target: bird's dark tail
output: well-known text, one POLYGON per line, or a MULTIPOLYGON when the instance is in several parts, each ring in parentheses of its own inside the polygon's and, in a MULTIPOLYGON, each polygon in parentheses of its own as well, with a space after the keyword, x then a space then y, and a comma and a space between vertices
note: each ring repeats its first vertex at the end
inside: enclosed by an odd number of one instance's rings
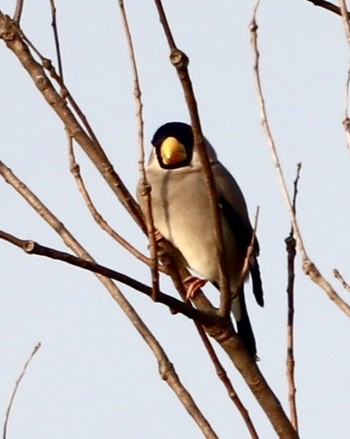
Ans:
POLYGON ((241 311, 240 319, 237 322, 237 331, 240 338, 247 350, 252 356, 255 360, 257 358, 257 354, 256 343, 252 328, 248 314, 246 306, 243 288, 242 288, 239 295, 239 300, 241 311))
POLYGON ((254 257, 254 258, 250 263, 250 272, 252 280, 253 290, 253 292, 257 302, 260 306, 264 306, 264 301, 262 284, 259 265, 256 257, 254 257))

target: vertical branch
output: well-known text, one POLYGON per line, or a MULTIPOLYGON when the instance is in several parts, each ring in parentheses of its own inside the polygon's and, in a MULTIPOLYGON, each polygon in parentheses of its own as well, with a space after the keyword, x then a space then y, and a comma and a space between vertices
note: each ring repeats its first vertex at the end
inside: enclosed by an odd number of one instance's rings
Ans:
POLYGON ((211 213, 214 223, 214 232, 216 243, 216 251, 219 263, 220 273, 220 305, 219 314, 225 317, 229 317, 231 306, 231 296, 227 274, 228 268, 224 257, 223 236, 222 227, 216 193, 216 188, 203 136, 196 99, 195 98, 192 84, 188 70, 189 59, 185 53, 178 49, 169 26, 161 0, 154 0, 164 32, 166 36, 170 50, 170 59, 177 72, 180 81, 182 86, 185 98, 189 111, 195 144, 198 150, 203 172, 204 179, 208 189, 211 213))
POLYGON ((54 0, 50 0, 50 4, 52 20, 51 25, 53 30, 55 45, 57 60, 58 66, 58 70, 61 81, 64 83, 63 68, 62 60, 61 55, 60 45, 58 32, 57 17, 57 13, 55 4, 54 0))
MULTIPOLYGON (((350 150, 350 120, 348 110, 349 105, 350 79, 350 56, 348 61, 349 65, 347 73, 347 77, 345 91, 345 112, 343 123, 346 135, 348 149, 350 150)), ((339 0, 339 7, 343 23, 347 41, 350 50, 350 30, 349 17, 345 0, 339 0)))
MULTIPOLYGON (((288 280, 287 289, 288 306, 287 329, 287 349, 286 370, 288 386, 290 414, 291 423, 298 432, 298 421, 296 403, 295 369, 294 344, 294 291, 295 269, 296 243, 294 236, 293 228, 291 228, 290 235, 285 239, 287 254, 288 280)), ((301 163, 297 164, 297 174, 294 183, 293 208, 295 216, 296 214, 296 201, 298 189, 298 182, 300 177, 301 163)))
POLYGON ((145 216, 150 249, 150 256, 151 262, 150 266, 151 270, 153 294, 152 298, 156 301, 159 294, 159 279, 158 262, 155 235, 155 230, 152 210, 151 197, 151 189, 146 177, 145 166, 144 137, 143 106, 141 96, 141 89, 139 81, 138 72, 134 48, 125 8, 123 0, 118 1, 125 33, 128 47, 134 83, 134 96, 135 100, 136 114, 138 125, 139 155, 139 169, 142 183, 142 196, 145 201, 145 216))
POLYGON ((24 0, 17 0, 16 5, 16 6, 13 18, 15 22, 17 22, 18 25, 20 22, 23 10, 23 8, 24 0))
POLYGON ((258 48, 258 26, 256 20, 256 16, 260 0, 257 1, 253 11, 253 15, 250 26, 251 38, 251 44, 254 55, 254 76, 259 106, 261 122, 272 154, 273 163, 274 163, 281 190, 285 201, 292 225, 294 234, 301 257, 302 257, 304 273, 315 283, 324 290, 328 296, 346 315, 350 317, 350 307, 339 295, 330 284, 322 275, 314 263, 310 259, 307 254, 296 217, 293 211, 293 207, 277 151, 276 145, 274 140, 272 134, 267 116, 265 101, 263 94, 260 76, 259 62, 260 56, 258 48))

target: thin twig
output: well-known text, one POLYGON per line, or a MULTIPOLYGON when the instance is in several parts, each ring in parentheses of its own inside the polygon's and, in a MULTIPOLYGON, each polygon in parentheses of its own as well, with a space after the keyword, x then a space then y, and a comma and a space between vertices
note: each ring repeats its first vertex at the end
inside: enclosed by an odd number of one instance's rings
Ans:
POLYGON ((0 12, 0 39, 3 39, 7 46, 17 57, 29 74, 36 86, 47 102, 63 122, 68 131, 88 156, 119 200, 142 230, 146 230, 143 218, 138 205, 115 170, 112 164, 98 142, 91 137, 91 132, 87 133, 81 125, 61 95, 56 91, 45 70, 33 57, 28 47, 23 38, 22 33, 15 22, 9 17, 0 12))
POLYGON ((20 384, 26 373, 28 367, 33 358, 40 348, 42 343, 38 343, 34 348, 28 359, 24 365, 23 369, 21 373, 16 381, 11 397, 9 403, 6 413, 5 418, 3 429, 3 439, 7 439, 7 428, 9 420, 10 414, 13 404, 16 395, 20 384))
MULTIPOLYGON (((70 170, 76 182, 78 188, 94 220, 105 232, 139 260, 149 266, 151 263, 150 259, 143 254, 133 246, 110 226, 99 211, 96 208, 90 196, 83 179, 80 171, 80 167, 76 160, 73 145, 73 139, 67 131, 68 150, 68 154, 70 165, 70 170)), ((166 272, 164 267, 160 266, 159 271, 166 272)))
MULTIPOLYGON (((288 395, 291 423, 298 432, 298 421, 296 401, 295 369, 294 342, 294 291, 295 269, 296 243, 294 236, 293 226, 291 229, 289 236, 285 239, 287 254, 288 280, 287 287, 288 310, 287 325, 287 348, 286 371, 288 386, 288 395)), ((297 173, 294 181, 293 204, 293 210, 295 216, 296 214, 296 204, 298 189, 298 182, 300 177, 301 163, 297 164, 297 173)))
POLYGON ((349 14, 347 10, 346 1, 344 0, 339 0, 339 8, 341 13, 342 21, 343 19, 344 28, 346 35, 347 41, 350 48, 350 31, 349 18, 349 14))
MULTIPOLYGON (((217 326, 206 326, 206 331, 218 341, 233 363, 240 372, 259 403, 265 412, 279 437, 285 439, 294 439, 298 436, 284 412, 279 401, 271 390, 257 365, 244 348, 239 338, 228 324, 224 329, 217 326)), ((7 45, 18 57, 22 64, 29 72, 35 84, 49 103, 65 123, 73 122, 69 127, 73 136, 78 142, 88 140, 84 146, 90 146, 89 155, 99 155, 99 150, 77 123, 71 119, 70 111, 54 89, 41 66, 33 63, 33 58, 18 34, 18 28, 0 12, 0 38, 4 39, 7 45)), ((192 412, 193 404, 192 398, 183 391, 178 379, 162 348, 139 317, 131 306, 121 294, 116 285, 109 279, 99 276, 99 280, 103 283, 114 299, 125 312, 157 358, 160 370, 166 372, 162 375, 169 385, 180 398, 184 395, 183 403, 188 411, 192 412)), ((72 248, 76 254, 83 259, 91 258, 63 225, 28 189, 22 182, 11 181, 15 188, 61 237, 68 247, 72 248)), ((109 173, 113 168, 109 169, 108 164, 103 159, 94 165, 104 167, 105 174, 106 181, 109 173)), ((187 271, 182 264, 181 269, 181 279, 185 276, 187 271)), ((103 175, 103 169, 99 170, 103 175)), ((201 414, 195 413, 195 417, 201 414)), ((216 437, 208 435, 207 437, 216 437)))
POLYGON ((217 374, 219 378, 225 387, 227 391, 229 397, 235 405, 242 417, 247 427, 252 439, 260 439, 257 433, 249 413, 244 405, 241 400, 233 386, 231 381, 228 376, 226 371, 222 365, 208 337, 202 327, 196 322, 195 323, 198 331, 203 343, 214 366, 217 374))
POLYGON ((63 67, 61 54, 59 38, 57 19, 57 12, 54 0, 50 0, 50 4, 52 20, 51 24, 52 26, 54 37, 56 53, 59 73, 62 83, 64 82, 63 67))
MULTIPOLYGON (((329 2, 325 0, 305 0, 311 3, 315 6, 317 6, 329 11, 340 16, 342 13, 339 7, 330 2, 329 2)), ((349 18, 350 18, 350 14, 348 11, 347 13, 349 18)))
POLYGON ((16 5, 16 6, 13 18, 15 22, 20 23, 21 17, 22 16, 24 0, 17 0, 16 5))
POLYGON ((125 34, 127 42, 131 66, 134 82, 134 95, 136 111, 136 115, 138 128, 139 158, 139 172, 141 177, 142 195, 145 207, 144 211, 147 228, 147 231, 149 243, 151 265, 150 263, 153 293, 152 298, 157 301, 159 290, 159 273, 156 241, 155 238, 155 229, 152 210, 151 195, 151 190, 147 178, 145 167, 144 134, 143 109, 141 94, 141 90, 135 54, 132 37, 124 4, 123 0, 119 0, 118 2, 125 34))
MULTIPOLYGON (((177 396, 180 401, 188 412, 194 419, 203 432, 204 436, 210 439, 217 439, 217 436, 189 393, 181 382, 173 366, 161 345, 143 321, 112 280, 100 274, 94 273, 97 277, 106 288, 144 340, 155 356, 158 362, 158 369, 161 376, 167 383, 177 396)), ((18 179, 10 169, 0 162, 0 173, 7 183, 11 185, 27 202, 47 223, 61 238, 67 247, 69 248, 80 258, 91 262, 95 262, 92 257, 81 245, 62 223, 39 199, 22 181, 18 179)))
POLYGON ((220 307, 219 312, 221 316, 226 317, 230 316, 231 306, 231 296, 227 274, 228 270, 226 258, 224 257, 223 234, 217 199, 215 182, 210 164, 202 131, 197 104, 194 93, 193 88, 188 69, 189 59, 185 53, 177 48, 169 25, 166 16, 161 0, 154 0, 160 19, 170 50, 170 59, 177 72, 180 81, 182 86, 185 98, 189 111, 194 138, 194 142, 198 151, 202 167, 203 176, 208 189, 210 209, 214 224, 214 233, 216 244, 216 251, 219 263, 220 281, 220 307))
POLYGON ((258 0, 253 11, 253 17, 250 25, 251 39, 251 43, 254 55, 254 75, 259 105, 261 121, 272 155, 273 160, 283 196, 286 203, 298 248, 302 258, 304 273, 309 276, 311 280, 324 290, 328 296, 346 315, 350 317, 350 307, 337 293, 326 279, 322 275, 318 269, 308 256, 303 242, 298 223, 294 214, 292 202, 289 194, 279 158, 268 120, 261 82, 259 68, 259 62, 260 54, 258 48, 258 28, 256 20, 256 15, 259 4, 258 0))
MULTIPOLYGON (((348 109, 349 105, 350 79, 350 56, 348 62, 349 67, 348 67, 346 83, 345 88, 345 105, 343 125, 345 131, 347 142, 347 147, 350 151, 350 121, 348 109)), ((347 10, 346 4, 345 0, 339 0, 340 10, 341 15, 348 44, 350 50, 350 33, 349 14, 347 10)))
POLYGON ((333 272, 335 278, 341 282, 343 288, 348 292, 350 292, 350 286, 345 280, 341 274, 337 269, 334 269, 333 272))

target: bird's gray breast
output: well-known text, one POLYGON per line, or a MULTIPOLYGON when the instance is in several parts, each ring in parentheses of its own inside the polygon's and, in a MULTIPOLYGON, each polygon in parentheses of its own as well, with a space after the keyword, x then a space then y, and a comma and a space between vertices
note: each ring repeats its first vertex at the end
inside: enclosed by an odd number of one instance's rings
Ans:
MULTIPOLYGON (((166 171, 148 176, 151 187, 152 207, 155 225, 162 235, 178 248, 191 268, 201 276, 214 282, 219 282, 219 269, 216 257, 216 245, 214 233, 214 224, 211 211, 207 186, 200 171, 196 170, 191 171, 187 170, 166 171)), ((227 243, 226 254, 228 258, 228 262, 232 269, 237 263, 235 256, 235 250, 236 242, 227 224, 223 220, 224 239, 227 243)))

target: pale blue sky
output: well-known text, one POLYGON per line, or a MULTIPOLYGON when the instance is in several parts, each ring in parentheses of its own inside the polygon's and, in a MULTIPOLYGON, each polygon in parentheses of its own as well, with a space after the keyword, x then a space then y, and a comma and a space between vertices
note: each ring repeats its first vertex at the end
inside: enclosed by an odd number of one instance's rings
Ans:
MULTIPOLYGON (((29 353, 39 340, 43 345, 31 365, 17 395, 9 426, 10 439, 112 438, 135 439, 152 437, 166 439, 203 437, 167 385, 159 379, 155 359, 118 307, 92 275, 57 262, 26 254, 0 240, 1 265, 0 288, 0 418, 2 423, 13 386, 29 353)), ((261 72, 270 121, 288 182, 292 188, 297 161, 303 164, 297 208, 302 234, 311 258, 340 291, 332 276, 332 269, 337 267, 349 281, 349 213, 350 161, 342 125, 348 52, 341 19, 304 1, 262 0, 258 16, 261 58, 261 72)), ((164 5, 178 46, 187 53, 204 132, 243 189, 252 219, 257 205, 261 206, 258 232, 261 248, 260 260, 267 306, 261 311, 249 297, 249 310, 257 339, 261 370, 287 410, 287 389, 285 377, 286 299, 286 256, 283 242, 291 227, 260 122, 253 78, 253 60, 248 29, 254 2, 168 1, 164 5)), ((149 283, 149 271, 96 228, 76 188, 68 168, 66 140, 62 124, 40 96, 12 53, 0 44, 0 105, 1 158, 53 211, 99 262, 149 283)), ((117 1, 80 1, 56 0, 66 83, 88 118, 107 154, 133 193, 138 179, 136 122, 129 62, 117 1)), ((296 381, 301 436, 307 438, 346 439, 350 428, 349 321, 302 272, 297 258, 296 301, 296 381)), ((190 322, 126 288, 121 288, 163 345, 177 371, 221 439, 250 437, 240 416, 229 401, 190 322)), ((188 120, 188 114, 175 71, 168 61, 169 51, 152 1, 125 1, 135 44, 143 96, 146 144, 159 125, 170 120, 188 120)), ((65 249, 60 240, 9 186, 0 180, 0 228, 18 236, 33 239, 45 245, 65 249)), ((111 224, 141 250, 146 252, 147 242, 94 169, 77 147, 79 162, 94 201, 111 224)), ((48 1, 25 2, 22 24, 26 34, 47 58, 55 58, 48 1)), ((276 437, 267 419, 224 354, 218 351, 238 392, 252 416, 261 439, 276 437)), ((14 0, 0 0, 0 11, 12 14, 14 0)), ((162 278, 162 289, 171 293, 171 284, 162 278)), ((215 300, 215 293, 207 286, 206 290, 215 300)))

